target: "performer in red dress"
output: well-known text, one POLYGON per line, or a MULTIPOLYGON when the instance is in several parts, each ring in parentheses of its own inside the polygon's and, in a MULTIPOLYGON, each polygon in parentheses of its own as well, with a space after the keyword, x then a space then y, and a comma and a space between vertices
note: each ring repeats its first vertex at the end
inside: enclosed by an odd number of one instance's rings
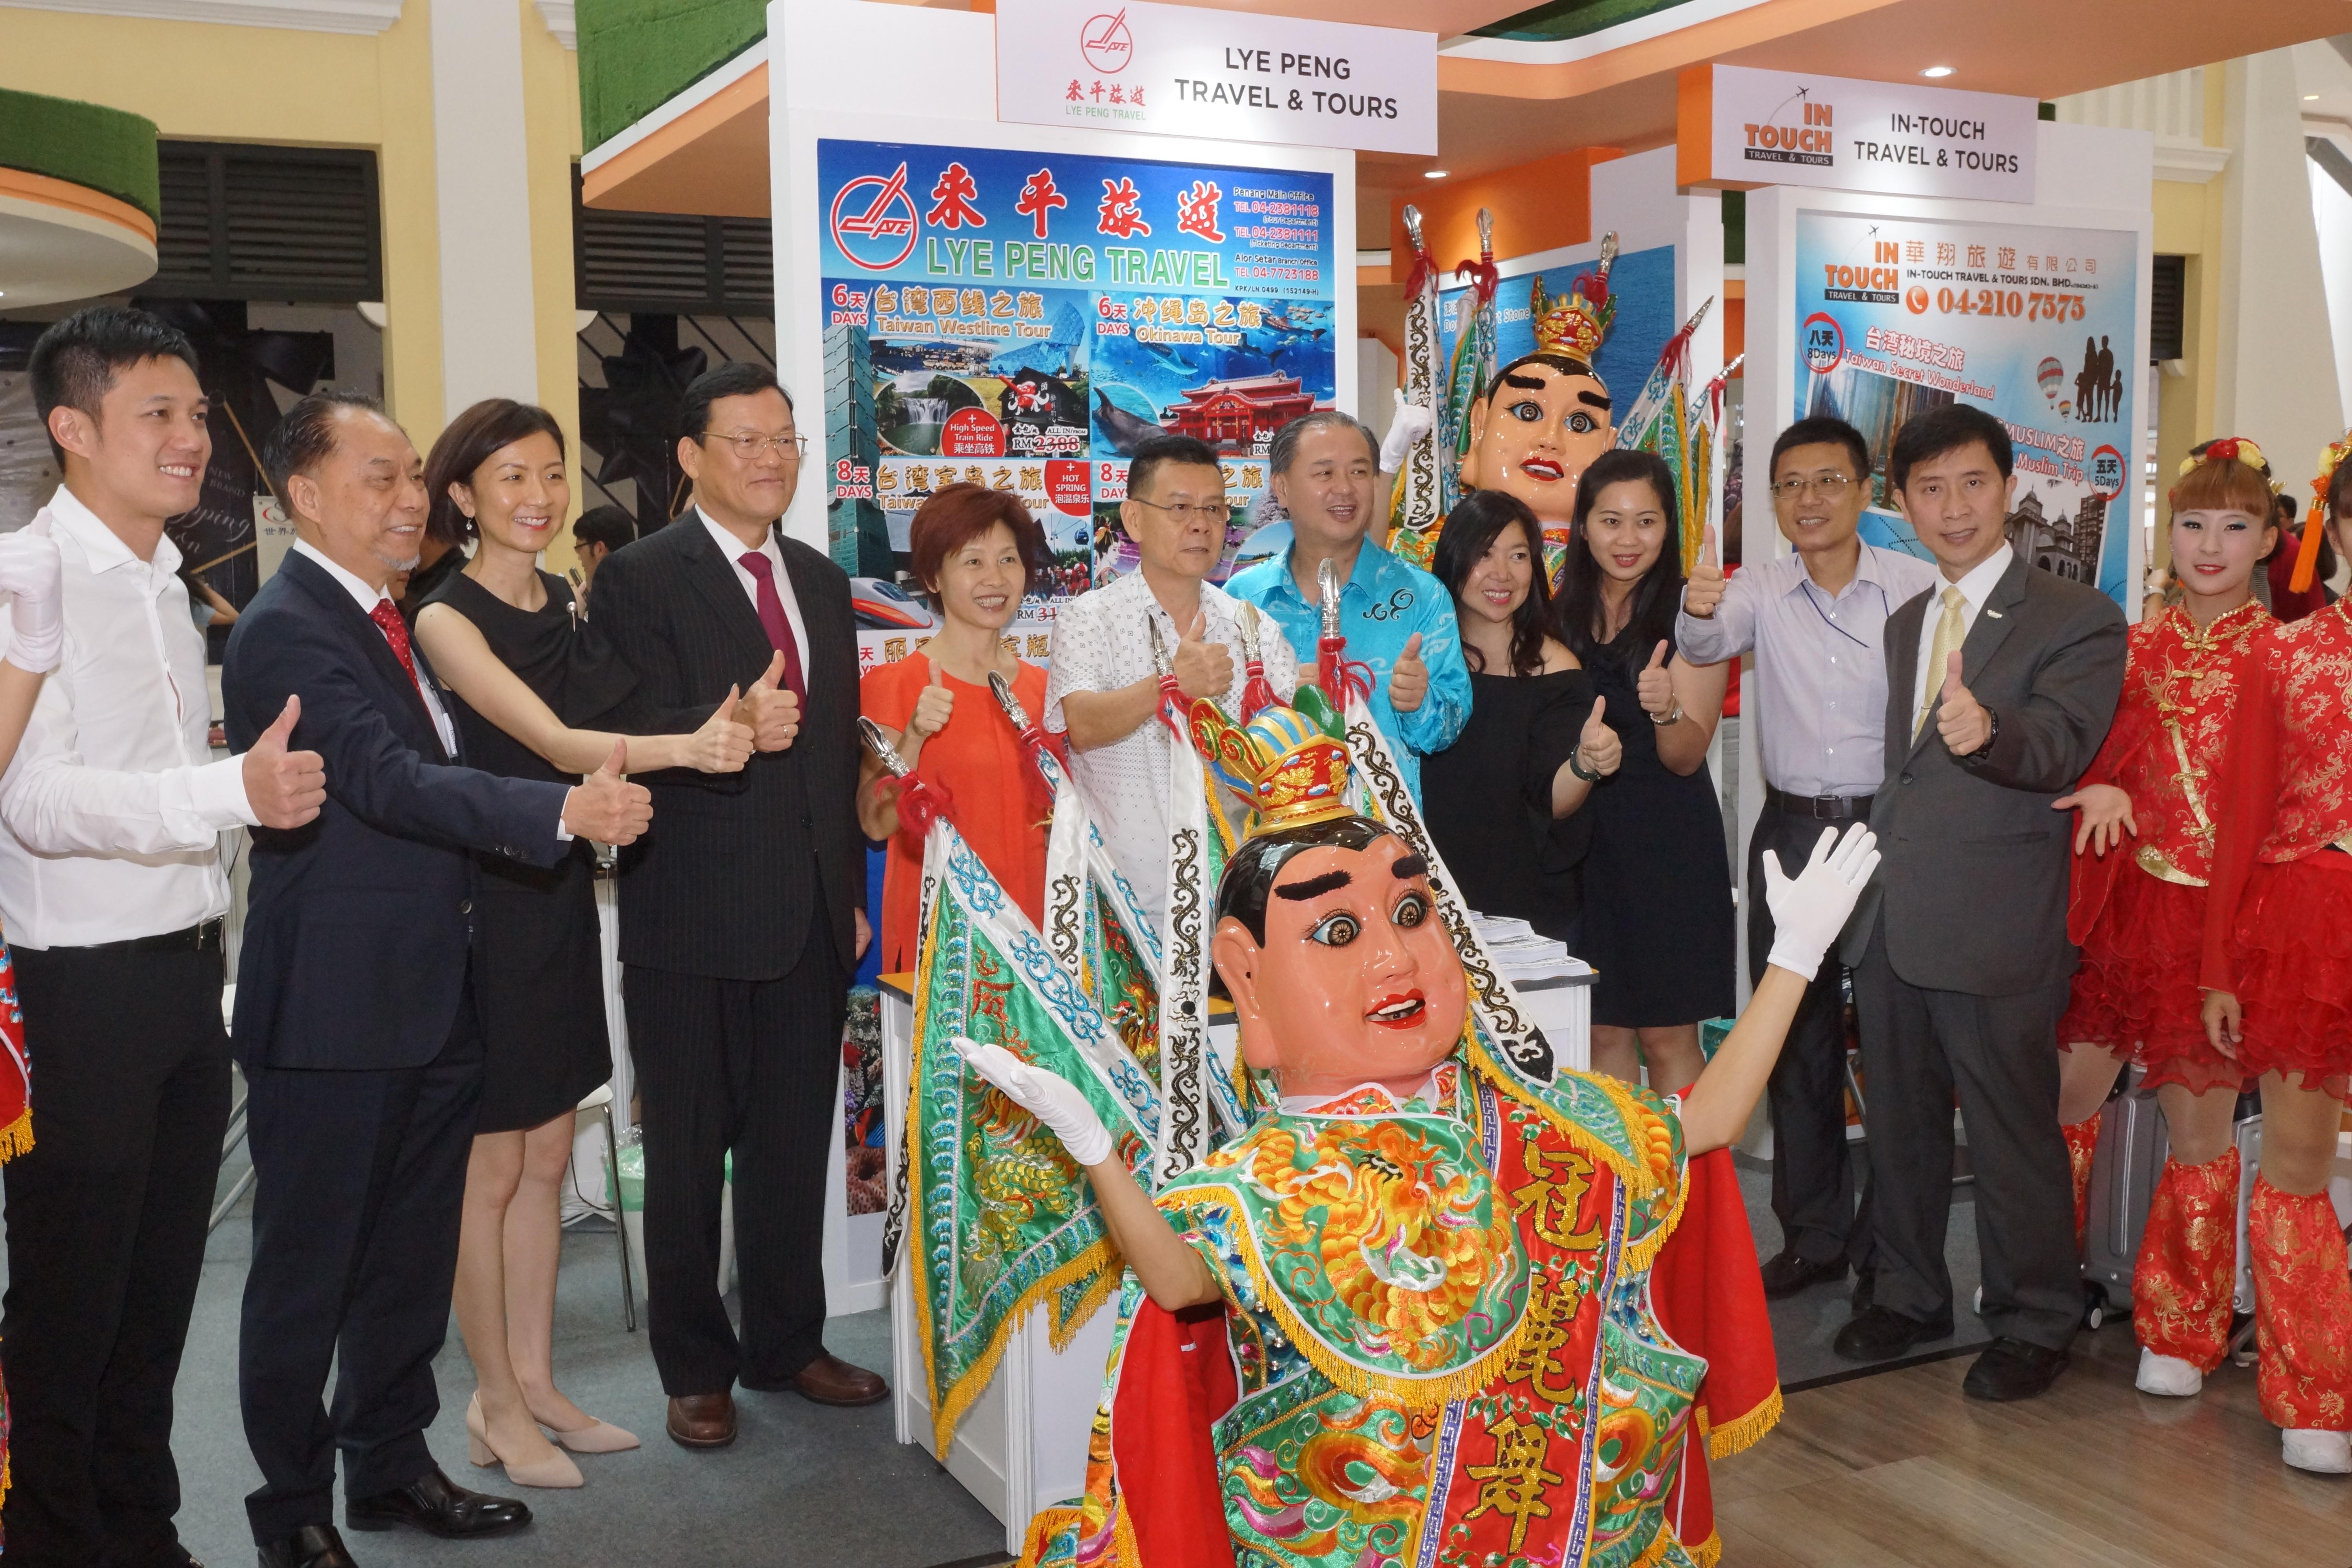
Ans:
POLYGON ((2149 1394, 2192 1394, 2224 1355, 2230 1332, 2240 1171, 2230 1114, 2245 1069, 2209 1044, 2188 954, 2201 952, 2219 810, 2226 794, 2223 755, 2238 706, 2276 623, 2252 596, 2252 574, 2274 542, 2270 472, 2251 442, 2220 440, 2194 449, 2171 493, 2171 556, 2184 597, 2133 628, 2125 691, 2107 741, 2074 794, 2056 804, 2080 811, 2069 932, 2084 952, 2063 1025, 2061 1119, 2073 1164, 2079 1240, 2100 1110, 2124 1060, 2137 1059, 2158 1091, 2173 1136, 2134 1270, 2134 1324, 2144 1351, 2137 1385, 2149 1394))
MULTIPOLYGON (((2352 1286, 2343 1237, 2327 1194, 2344 1100, 2352 1087, 2352 855, 2342 847, 2352 842, 2352 618, 2342 602, 2307 618, 2258 635, 2219 776, 2227 784, 2207 797, 2218 826, 2200 974, 2209 1043, 2240 1072, 2262 1077, 2264 1142, 2247 1221, 2259 1339, 2258 1389, 2264 1415, 2284 1429, 2283 1456, 2290 1466, 2326 1473, 2352 1473, 2352 1286)), ((2194 1393, 2200 1371, 2216 1363, 2229 1315, 2231 1212, 2216 1191, 2190 1213, 2150 1215, 2182 1226, 2189 1240, 2179 1250, 2180 1332, 2172 1356, 2144 1350, 2140 1386, 2152 1392, 2194 1393)), ((2233 1085, 2224 1082, 2199 1095, 2170 1088, 2164 1104, 2177 1159, 2193 1160, 2208 1150, 2227 1163, 2233 1085)), ((2352 468, 2338 464, 2322 476, 2328 510, 2340 516, 2352 502, 2352 468)), ((2157 1321, 2168 1315, 2159 1295, 2157 1321)))

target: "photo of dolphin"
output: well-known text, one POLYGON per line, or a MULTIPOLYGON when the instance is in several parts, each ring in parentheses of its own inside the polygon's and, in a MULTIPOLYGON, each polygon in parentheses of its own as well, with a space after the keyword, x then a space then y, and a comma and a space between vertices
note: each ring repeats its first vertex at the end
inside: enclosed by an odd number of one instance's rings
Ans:
POLYGON ((1139 416, 1113 402, 1107 390, 1097 387, 1095 392, 1098 401, 1094 416, 1097 427, 1118 456, 1131 457, 1139 443, 1166 432, 1158 423, 1139 416))

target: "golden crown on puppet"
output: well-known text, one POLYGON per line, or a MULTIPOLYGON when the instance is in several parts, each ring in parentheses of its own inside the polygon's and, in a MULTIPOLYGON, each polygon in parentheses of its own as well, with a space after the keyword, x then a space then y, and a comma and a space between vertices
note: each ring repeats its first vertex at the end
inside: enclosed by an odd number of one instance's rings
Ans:
POLYGON ((1245 724, 1234 724, 1212 700, 1196 700, 1190 710, 1190 731, 1195 748, 1225 784, 1252 805, 1245 838, 1354 815, 1347 795, 1350 767, 1342 721, 1320 689, 1309 684, 1299 687, 1293 705, 1268 707, 1245 724))
POLYGON ((1537 352, 1563 354, 1591 363, 1613 322, 1617 301, 1607 283, 1617 252, 1615 234, 1605 237, 1596 272, 1578 276, 1567 294, 1555 300, 1545 291, 1539 276, 1530 282, 1532 331, 1537 352))

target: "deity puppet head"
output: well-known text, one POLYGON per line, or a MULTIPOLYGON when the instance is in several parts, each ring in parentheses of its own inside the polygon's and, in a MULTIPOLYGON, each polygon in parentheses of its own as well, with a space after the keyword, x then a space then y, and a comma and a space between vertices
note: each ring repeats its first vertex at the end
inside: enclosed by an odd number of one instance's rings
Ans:
POLYGON ((1505 365, 1469 412, 1468 447, 1459 465, 1459 479, 1465 488, 1503 489, 1524 502, 1545 522, 1564 527, 1571 515, 1579 479, 1587 465, 1613 444, 1611 397, 1591 363, 1614 318, 1615 301, 1606 280, 1616 252, 1613 234, 1604 240, 1599 269, 1579 277, 1567 296, 1554 300, 1544 291, 1540 276, 1532 281, 1530 300, 1536 350, 1505 365))
POLYGON ((1252 1068, 1272 1070, 1284 1093, 1337 1095, 1365 1082, 1381 1082, 1401 1096, 1413 1094, 1459 1042, 1467 1015, 1467 983, 1450 937, 1438 914, 1424 860, 1388 827, 1352 813, 1347 805, 1348 757, 1340 719, 1317 688, 1305 686, 1293 708, 1269 708, 1244 726, 1233 725, 1212 702, 1194 704, 1192 738, 1222 778, 1253 805, 1245 841, 1231 858, 1218 890, 1212 957, 1236 1010, 1242 1058, 1252 1068))

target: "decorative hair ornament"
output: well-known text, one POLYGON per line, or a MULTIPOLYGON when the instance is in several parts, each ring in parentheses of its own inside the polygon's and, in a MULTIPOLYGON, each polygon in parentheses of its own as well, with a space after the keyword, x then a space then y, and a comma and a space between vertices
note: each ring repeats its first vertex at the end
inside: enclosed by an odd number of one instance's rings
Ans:
POLYGON ((2201 450, 2184 458, 2178 468, 2178 477, 2186 477, 2202 464, 2235 460, 2260 470, 2268 478, 2274 494, 2281 490, 2281 485, 2271 474, 2269 462, 2257 445, 2250 438, 2231 437, 2217 438, 2206 444, 2201 450))
POLYGON ((1243 837, 1246 838, 1355 815, 1349 802, 1349 761, 1343 719, 1320 689, 1311 684, 1300 686, 1293 706, 1272 706, 1244 724, 1234 724, 1213 700, 1203 699, 1192 704, 1190 724, 1192 742, 1222 783, 1250 802, 1252 811, 1243 837))
POLYGON ((1609 289, 1608 277, 1619 252, 1618 236, 1612 232, 1604 236, 1596 271, 1578 276, 1567 295, 1555 300, 1544 291, 1539 277, 1532 280, 1530 303, 1533 334, 1537 352, 1563 354, 1591 363, 1613 323, 1617 301, 1609 289))
POLYGON ((2305 518, 2290 581, 2290 590, 2296 594, 2308 593, 2315 580, 2320 542, 2325 521, 2320 513, 2327 510, 2333 481, 2337 470, 2347 456, 2352 456, 2352 431, 2322 449, 2317 475, 2311 483, 2315 497, 2314 508, 2305 518))

